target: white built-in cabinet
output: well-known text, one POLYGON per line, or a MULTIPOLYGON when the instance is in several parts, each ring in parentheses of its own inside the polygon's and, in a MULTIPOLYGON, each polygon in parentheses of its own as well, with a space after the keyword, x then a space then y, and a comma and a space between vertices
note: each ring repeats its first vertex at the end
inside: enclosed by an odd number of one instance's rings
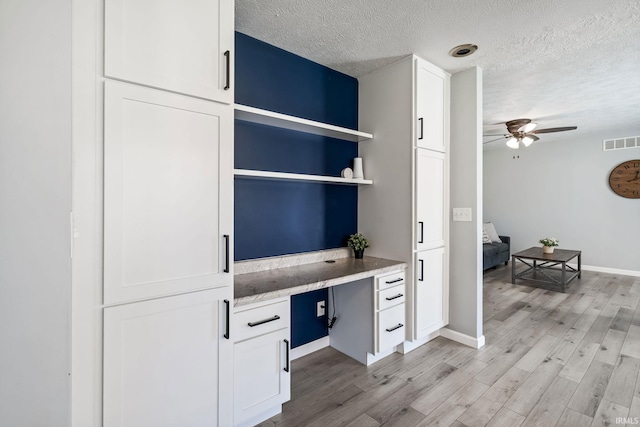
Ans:
POLYGON ((230 425, 231 409, 230 389, 218 386, 222 383, 231 384, 231 375, 227 358, 231 351, 232 343, 222 337, 226 321, 226 308, 221 300, 225 295, 224 291, 216 289, 104 308, 103 426, 201 426, 230 425))
POLYGON ((104 17, 104 78, 103 263, 103 425, 107 426, 233 426, 233 333, 231 329, 233 297, 233 111, 233 2, 229 0, 186 1, 105 0, 104 17))
POLYGON ((234 42, 234 0, 190 0, 168 1, 132 0, 105 0, 105 76, 157 88, 231 104, 234 100, 233 84, 234 66, 233 50, 234 42))
POLYGON ((414 55, 359 79, 359 126, 370 130, 375 136, 370 142, 360 145, 359 152, 364 161, 368 177, 376 182, 376 186, 359 189, 358 230, 366 235, 370 242, 369 255, 401 260, 408 263, 406 282, 406 340, 411 341, 423 341, 437 336, 439 329, 448 324, 449 188, 449 74, 414 55))
POLYGON ((233 370, 234 396, 234 426, 253 426, 280 412, 282 404, 290 399, 290 298, 287 297, 238 307, 234 312, 233 329, 234 366, 233 370))

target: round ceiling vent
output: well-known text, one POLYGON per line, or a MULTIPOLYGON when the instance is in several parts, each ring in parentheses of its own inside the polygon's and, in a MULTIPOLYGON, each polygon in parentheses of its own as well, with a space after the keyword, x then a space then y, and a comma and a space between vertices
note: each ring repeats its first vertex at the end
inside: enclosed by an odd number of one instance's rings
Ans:
POLYGON ((478 47, 477 45, 471 44, 465 44, 454 47, 449 53, 451 57, 465 57, 470 55, 477 51, 478 47))

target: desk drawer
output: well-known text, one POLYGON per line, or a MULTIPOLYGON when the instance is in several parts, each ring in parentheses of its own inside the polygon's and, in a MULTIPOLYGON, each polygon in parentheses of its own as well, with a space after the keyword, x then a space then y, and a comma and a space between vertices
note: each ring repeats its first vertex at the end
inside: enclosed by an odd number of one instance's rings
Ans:
POLYGON ((376 277, 376 290, 383 290, 392 287, 403 285, 405 277, 404 271, 397 271, 390 274, 376 277))
POLYGON ((384 310, 391 307, 405 302, 405 286, 403 283, 402 285, 393 287, 378 291, 377 305, 376 310, 384 310))
POLYGON ((289 298, 243 306, 235 311, 231 333, 233 341, 237 342, 284 328, 288 328, 290 323, 290 309, 289 298))
POLYGON ((391 348, 405 341, 405 305, 401 304, 383 311, 376 313, 377 329, 376 351, 380 352, 391 348))

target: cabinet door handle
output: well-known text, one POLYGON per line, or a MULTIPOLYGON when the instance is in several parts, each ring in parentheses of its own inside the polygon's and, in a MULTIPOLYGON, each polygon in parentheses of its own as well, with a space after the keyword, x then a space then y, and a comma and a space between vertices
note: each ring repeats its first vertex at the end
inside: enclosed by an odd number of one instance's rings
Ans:
POLYGON ((422 281, 424 280, 424 261, 421 259, 419 259, 420 267, 420 278, 417 280, 422 281))
POLYGON ((391 332, 403 327, 404 325, 400 323, 399 324, 391 328, 387 328, 386 330, 387 332, 391 332))
POLYGON ((223 235, 223 236, 225 240, 225 266, 224 271, 225 273, 229 273, 230 271, 229 267, 230 259, 229 246, 230 236, 228 235, 223 235))
POLYGON ((399 282, 403 280, 403 278, 399 278, 391 281, 387 281, 384 283, 389 284, 390 284, 399 282))
POLYGON ((420 235, 418 243, 423 243, 424 238, 423 240, 424 222, 422 221, 420 221, 418 222, 420 230, 420 235))
POLYGON ((420 135, 418 139, 421 140, 423 139, 423 125, 424 121, 423 118, 419 118, 420 126, 420 135))
POLYGON ((285 372, 290 372, 290 358, 289 341, 286 339, 284 339, 286 355, 286 361, 284 369, 285 372))
POLYGON ((404 295, 401 293, 398 294, 392 297, 390 297, 384 298, 389 301, 402 297, 404 295))
POLYGON ((225 90, 229 90, 230 88, 230 51, 228 50, 224 52, 224 55, 226 59, 226 84, 223 89, 225 90))
POLYGON ((226 330, 224 336, 225 339, 230 339, 230 301, 225 299, 224 301, 226 308, 226 330))
POLYGON ((280 316, 276 315, 271 318, 266 319, 255 322, 248 322, 248 326, 253 327, 267 323, 281 319, 280 318, 280 316))

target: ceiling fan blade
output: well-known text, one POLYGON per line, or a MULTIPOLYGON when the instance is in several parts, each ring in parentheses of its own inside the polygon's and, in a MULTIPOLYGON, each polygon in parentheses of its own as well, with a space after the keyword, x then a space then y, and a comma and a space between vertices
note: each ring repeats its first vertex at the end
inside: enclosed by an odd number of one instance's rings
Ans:
POLYGON ((532 142, 538 141, 540 138, 530 132, 525 134, 525 137, 528 137, 532 139, 533 140, 532 142))
POLYGON ((505 136, 500 137, 502 138, 498 138, 488 141, 482 143, 485 144, 486 144, 500 140, 508 138, 505 136))
POLYGON ((576 130, 578 126, 572 126, 568 127, 563 127, 549 128, 534 130, 528 133, 531 134, 539 134, 557 132, 561 132, 565 131, 576 130))
POLYGON ((484 134, 483 137, 494 136, 500 136, 505 137, 505 138, 509 136, 509 134, 484 134))

